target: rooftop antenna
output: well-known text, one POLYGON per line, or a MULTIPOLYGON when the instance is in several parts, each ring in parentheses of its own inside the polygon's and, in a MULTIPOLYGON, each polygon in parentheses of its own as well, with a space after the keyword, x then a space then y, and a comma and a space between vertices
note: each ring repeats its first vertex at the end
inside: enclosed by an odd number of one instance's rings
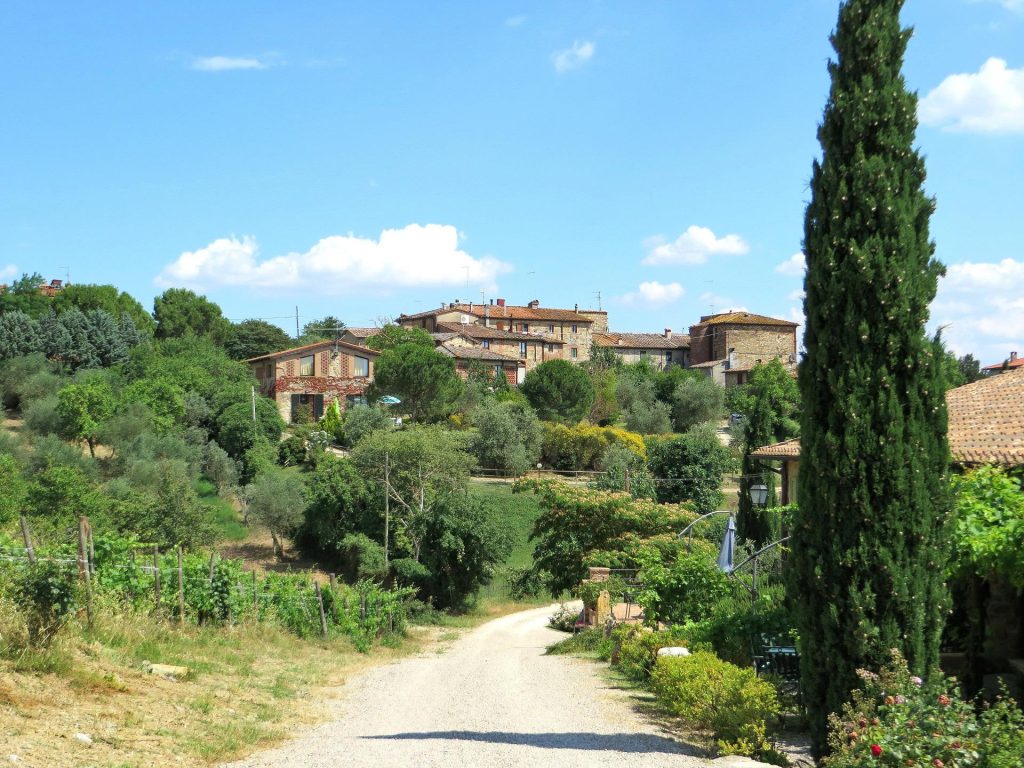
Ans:
POLYGON ((602 298, 601 291, 597 291, 594 295, 597 299, 598 311, 602 311, 602 298))
POLYGON ((705 283, 710 286, 708 292, 709 306, 711 316, 715 313, 714 301, 715 297, 713 291, 714 280, 706 280, 705 283))
POLYGON ((66 285, 70 284, 70 266, 64 266, 57 268, 62 269, 65 271, 65 283, 66 285))

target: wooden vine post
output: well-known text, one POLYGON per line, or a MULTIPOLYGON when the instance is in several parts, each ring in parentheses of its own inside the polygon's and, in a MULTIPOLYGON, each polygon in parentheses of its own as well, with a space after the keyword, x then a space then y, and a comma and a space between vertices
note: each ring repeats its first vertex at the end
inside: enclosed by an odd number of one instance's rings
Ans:
POLYGON ((152 559, 153 559, 154 581, 155 603, 156 608, 159 612, 161 600, 161 582, 159 556, 159 550, 157 545, 154 545, 152 559))
POLYGON ((89 532, 89 526, 88 519, 84 516, 79 516, 78 535, 78 556, 77 561, 79 577, 83 583, 86 599, 86 611, 87 623, 91 628, 93 619, 92 614, 92 601, 88 542, 89 532))
POLYGON ((318 606, 321 630, 321 634, 326 637, 328 632, 328 628, 325 613, 321 590, 319 584, 314 580, 313 584, 318 606))
POLYGON ((24 515, 20 515, 20 525, 28 560, 31 565, 34 565, 36 561, 35 552, 32 543, 27 519, 24 515))
POLYGON ((183 625, 185 618, 185 606, 183 586, 183 573, 182 548, 179 544, 177 547, 177 589, 178 605, 179 623, 183 625))

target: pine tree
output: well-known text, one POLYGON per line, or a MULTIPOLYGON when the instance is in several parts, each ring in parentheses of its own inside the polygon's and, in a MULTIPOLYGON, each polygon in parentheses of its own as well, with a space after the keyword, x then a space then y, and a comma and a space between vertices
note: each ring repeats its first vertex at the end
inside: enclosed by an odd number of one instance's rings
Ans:
POLYGON ((914 148, 917 95, 908 92, 900 72, 910 32, 898 22, 903 0, 848 0, 842 4, 832 43, 838 59, 829 65, 833 85, 818 134, 824 157, 813 168, 812 195, 805 220, 806 284, 806 358, 800 367, 802 463, 789 567, 789 587, 801 639, 803 692, 810 717, 815 753, 824 752, 827 714, 838 710, 857 683, 856 668, 878 668, 891 648, 901 648, 916 674, 924 676, 936 668, 945 603, 943 530, 948 506, 946 488, 948 453, 940 345, 925 335, 924 327, 943 267, 934 259, 927 225, 935 204, 924 192, 925 164, 914 148))

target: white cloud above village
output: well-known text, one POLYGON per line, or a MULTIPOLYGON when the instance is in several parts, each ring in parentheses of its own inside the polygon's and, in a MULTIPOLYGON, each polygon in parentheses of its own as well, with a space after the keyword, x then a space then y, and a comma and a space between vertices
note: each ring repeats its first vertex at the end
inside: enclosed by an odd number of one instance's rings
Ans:
POLYGON ((504 25, 509 28, 517 28, 522 26, 527 20, 527 16, 523 15, 509 16, 504 21, 504 25))
POLYGON ((16 265, 12 264, 8 264, 0 269, 0 280, 6 281, 14 279, 18 274, 18 269, 16 265))
POLYGON ((1024 133, 1024 68, 1010 68, 1005 60, 993 57, 988 59, 976 73, 951 74, 920 101, 918 111, 920 121, 924 124, 952 132, 990 134, 1024 133))
POLYGON ((560 74, 579 68, 591 60, 597 50, 594 43, 590 41, 576 41, 569 47, 552 54, 552 61, 556 72, 560 74))
POLYGON ((162 270, 154 281, 159 287, 178 286, 200 289, 226 287, 265 290, 287 289, 308 291, 326 295, 349 294, 361 291, 387 292, 391 289, 465 285, 467 281, 476 289, 496 290, 498 276, 512 271, 512 265, 489 256, 475 257, 460 248, 459 233, 454 226, 435 224, 412 224, 403 228, 384 230, 377 239, 348 234, 325 237, 306 251, 262 258, 255 237, 220 238, 197 250, 185 252, 162 270))
POLYGON ((632 291, 625 294, 620 298, 621 302, 627 305, 637 305, 662 306, 676 301, 684 295, 685 291, 682 285, 677 282, 663 284, 657 281, 641 282, 636 291, 632 291))
POLYGON ((943 336, 949 346, 959 355, 971 353, 985 364, 998 362, 1006 358, 1011 351, 1024 352, 1024 261, 1007 258, 997 262, 966 262, 949 266, 945 277, 940 280, 938 294, 931 308, 931 326, 943 328, 943 336))
POLYGON ((267 58, 247 57, 233 57, 217 55, 216 56, 200 57, 194 58, 190 64, 190 69, 206 72, 219 72, 239 70, 259 70, 266 69, 272 64, 267 58))
POLYGON ((691 225, 673 241, 667 241, 662 235, 646 239, 645 244, 648 248, 648 253, 641 263, 652 266, 675 265, 694 265, 706 263, 710 257, 717 255, 742 255, 749 252, 749 246, 739 235, 729 234, 719 238, 711 229, 695 225, 691 225))
POLYGON ((802 277, 806 271, 806 255, 802 252, 798 252, 785 261, 781 263, 774 268, 774 272, 790 277, 802 277))
MULTIPOLYGON (((733 311, 740 312, 750 312, 749 308, 745 305, 736 301, 735 298, 718 295, 709 291, 701 294, 699 303, 701 307, 707 307, 707 314, 714 314, 733 311)), ((703 308, 700 313, 705 314, 703 308)))

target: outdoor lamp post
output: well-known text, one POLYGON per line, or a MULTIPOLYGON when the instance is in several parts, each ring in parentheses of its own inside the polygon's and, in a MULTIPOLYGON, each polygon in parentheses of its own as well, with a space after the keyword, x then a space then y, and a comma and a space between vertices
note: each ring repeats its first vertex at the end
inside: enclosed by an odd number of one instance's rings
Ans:
POLYGON ((750 486, 749 491, 751 502, 756 507, 763 507, 766 505, 768 496, 768 487, 763 484, 758 484, 750 486))

